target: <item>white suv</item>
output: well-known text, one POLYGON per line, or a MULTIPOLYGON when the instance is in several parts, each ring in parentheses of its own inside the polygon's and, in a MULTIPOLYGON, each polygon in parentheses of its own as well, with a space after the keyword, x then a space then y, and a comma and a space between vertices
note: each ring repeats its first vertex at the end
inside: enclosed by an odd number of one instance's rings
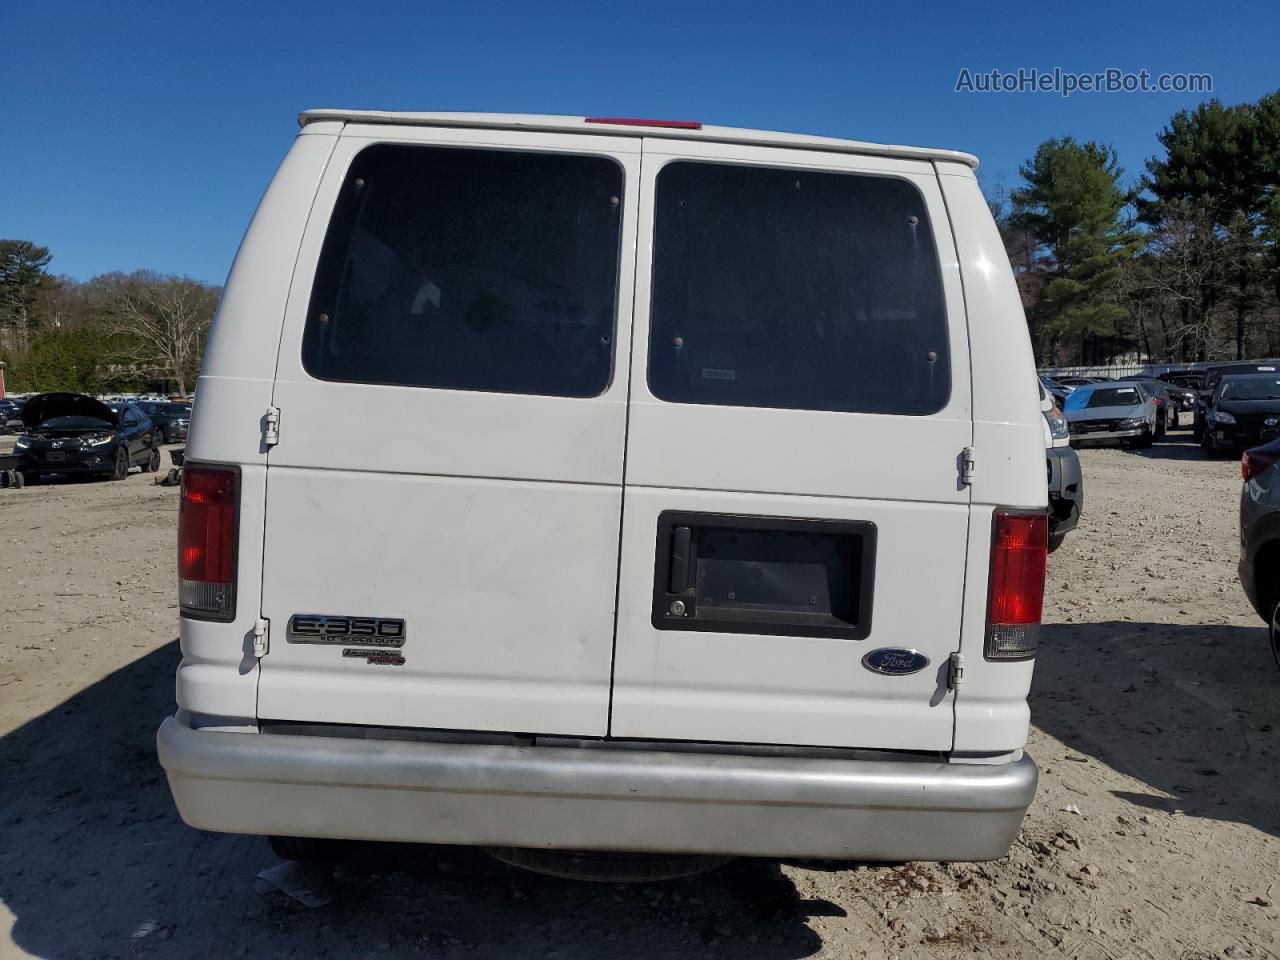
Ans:
POLYGON ((414 841, 542 850, 949 860, 996 858, 1006 851, 1034 794, 1037 768, 1023 752, 1046 559, 1045 445, 1028 334, 1010 267, 966 153, 669 122, 564 117, 311 110, 243 239, 207 349, 187 452, 180 521, 181 658, 175 715, 159 729, 159 753, 183 819, 202 829, 292 837, 414 841))

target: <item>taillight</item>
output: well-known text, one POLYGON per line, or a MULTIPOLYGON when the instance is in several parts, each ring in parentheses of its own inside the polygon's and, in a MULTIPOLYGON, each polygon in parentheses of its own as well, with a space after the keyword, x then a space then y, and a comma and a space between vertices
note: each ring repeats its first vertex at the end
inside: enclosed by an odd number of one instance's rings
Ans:
POLYGON ((985 657, 992 660, 1018 660, 1033 657, 1036 651, 1042 613, 1048 544, 1047 516, 1043 513, 1027 513, 997 510, 994 516, 985 657))
POLYGON ((1280 458, 1280 448, 1273 449, 1269 446, 1246 450, 1243 455, 1241 461, 1242 479, 1246 482, 1257 476, 1275 464, 1280 458))
POLYGON ((230 621, 235 615, 235 571, 239 474, 235 468, 189 465, 183 467, 179 518, 178 553, 180 610, 182 614, 199 618, 230 621))

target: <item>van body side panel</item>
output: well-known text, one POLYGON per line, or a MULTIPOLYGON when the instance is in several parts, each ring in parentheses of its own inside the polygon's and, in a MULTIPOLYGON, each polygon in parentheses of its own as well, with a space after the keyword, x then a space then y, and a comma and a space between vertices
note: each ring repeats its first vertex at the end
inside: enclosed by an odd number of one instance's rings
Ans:
POLYGON ((639 144, 637 139, 381 126, 346 128, 318 196, 286 314, 273 402, 280 410, 280 442, 270 450, 262 611, 274 633, 258 689, 260 718, 595 736, 606 733, 621 503, 639 144), (355 635, 329 643, 288 637, 294 615, 402 621, 403 642, 384 655, 355 635), (612 269, 607 312, 602 294, 584 300, 574 283, 612 269), (345 261, 329 262, 333 243, 349 240, 345 261), (576 366, 579 357, 603 375, 597 385, 576 366), (561 395, 549 370, 569 381, 561 395))
POLYGON ((964 684, 956 696, 955 751, 1018 750, 1025 745, 1029 726, 1028 694, 1035 661, 995 662, 984 660, 992 515, 995 508, 1047 509, 1044 457, 1043 419, 1039 411, 1035 367, 1023 310, 1002 242, 971 169, 961 164, 938 162, 939 179, 954 227, 969 314, 974 378, 974 446, 979 458, 974 482, 968 572, 961 647, 965 660, 964 684))
MULTIPOLYGON (((951 748, 953 721, 947 657, 959 647, 970 492, 960 480, 960 454, 972 441, 969 352, 958 264, 937 179, 929 163, 655 139, 645 139, 640 236, 654 239, 639 259, 611 735, 627 737, 934 750, 951 748), (845 632, 756 625, 722 630, 678 623, 697 605, 699 618, 727 603, 729 618, 756 618, 757 600, 803 574, 806 563, 774 563, 737 520, 762 525, 781 540, 796 522, 822 537, 825 523, 861 524, 874 534, 873 562, 862 569, 868 605, 857 628, 845 632), (716 590, 690 590, 679 617, 655 604, 655 567, 667 563, 661 525, 672 510, 692 516, 693 535, 720 551, 747 551, 737 559, 698 556, 689 561, 716 590), (893 383, 883 385, 884 396, 840 396, 839 381, 881 376, 860 359, 877 353, 912 371, 934 370, 951 383, 930 408, 907 414, 873 407, 898 402, 893 383), (682 237, 706 273, 672 285, 670 245, 682 237), (865 659, 876 650, 918 654, 911 672, 876 672, 865 659), (914 290, 938 290, 920 323, 944 324, 935 336, 912 327, 914 290), (783 269, 769 259, 779 229, 790 231, 778 256, 791 259, 783 269), (704 240, 699 219, 726 225, 723 235, 704 240), (827 209, 855 224, 851 233, 826 222, 827 209), (714 265, 717 246, 728 247, 727 272, 714 265), (880 211, 870 225, 858 230, 862 210, 880 211), (837 349, 855 365, 838 367, 837 349)), ((824 609, 823 585, 842 590, 829 571, 807 602, 824 609)), ((783 621, 806 623, 804 595, 783 621)))
POLYGON ((180 621, 182 660, 177 673, 177 705, 193 713, 252 719, 256 714, 258 662, 252 655, 253 626, 259 615, 266 480, 265 458, 260 423, 271 399, 280 328, 301 239, 316 192, 338 137, 319 128, 299 136, 272 180, 248 228, 227 281, 205 352, 186 452, 187 460, 239 465, 240 471, 236 617, 232 623, 213 623, 183 617, 180 621))

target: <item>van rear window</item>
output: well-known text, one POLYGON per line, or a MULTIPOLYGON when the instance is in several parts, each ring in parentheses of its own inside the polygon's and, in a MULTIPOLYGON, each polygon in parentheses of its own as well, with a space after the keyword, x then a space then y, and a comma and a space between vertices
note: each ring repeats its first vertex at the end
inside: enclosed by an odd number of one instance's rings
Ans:
POLYGON ((621 167, 609 158, 511 151, 376 144, 357 154, 347 175, 322 248, 303 338, 303 366, 311 376, 325 380, 577 397, 600 395, 609 384, 612 362, 623 181, 621 167))
POLYGON ((909 182, 897 178, 696 162, 673 162, 662 169, 657 180, 648 382, 655 397, 672 402, 915 415, 933 414, 947 404, 951 384, 946 311, 934 238, 922 195, 909 182))

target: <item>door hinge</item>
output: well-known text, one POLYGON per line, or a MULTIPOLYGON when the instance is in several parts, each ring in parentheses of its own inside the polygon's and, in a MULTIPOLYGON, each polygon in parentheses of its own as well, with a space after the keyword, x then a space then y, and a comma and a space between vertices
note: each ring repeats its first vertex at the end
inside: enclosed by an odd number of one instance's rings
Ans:
POLYGON ((253 642, 252 647, 254 656, 259 659, 266 655, 269 649, 269 620, 259 617, 255 622, 253 630, 253 642))
POLYGON ((976 474, 976 450, 972 447, 965 447, 960 456, 960 480, 963 485, 972 485, 976 474))
POLYGON ((964 658, 962 654, 958 652, 952 652, 949 658, 949 665, 947 685, 949 689, 957 690, 963 684, 964 670, 964 658))
POLYGON ((262 424, 264 445, 268 447, 278 444, 279 440, 280 411, 278 407, 271 406, 267 408, 262 424))

